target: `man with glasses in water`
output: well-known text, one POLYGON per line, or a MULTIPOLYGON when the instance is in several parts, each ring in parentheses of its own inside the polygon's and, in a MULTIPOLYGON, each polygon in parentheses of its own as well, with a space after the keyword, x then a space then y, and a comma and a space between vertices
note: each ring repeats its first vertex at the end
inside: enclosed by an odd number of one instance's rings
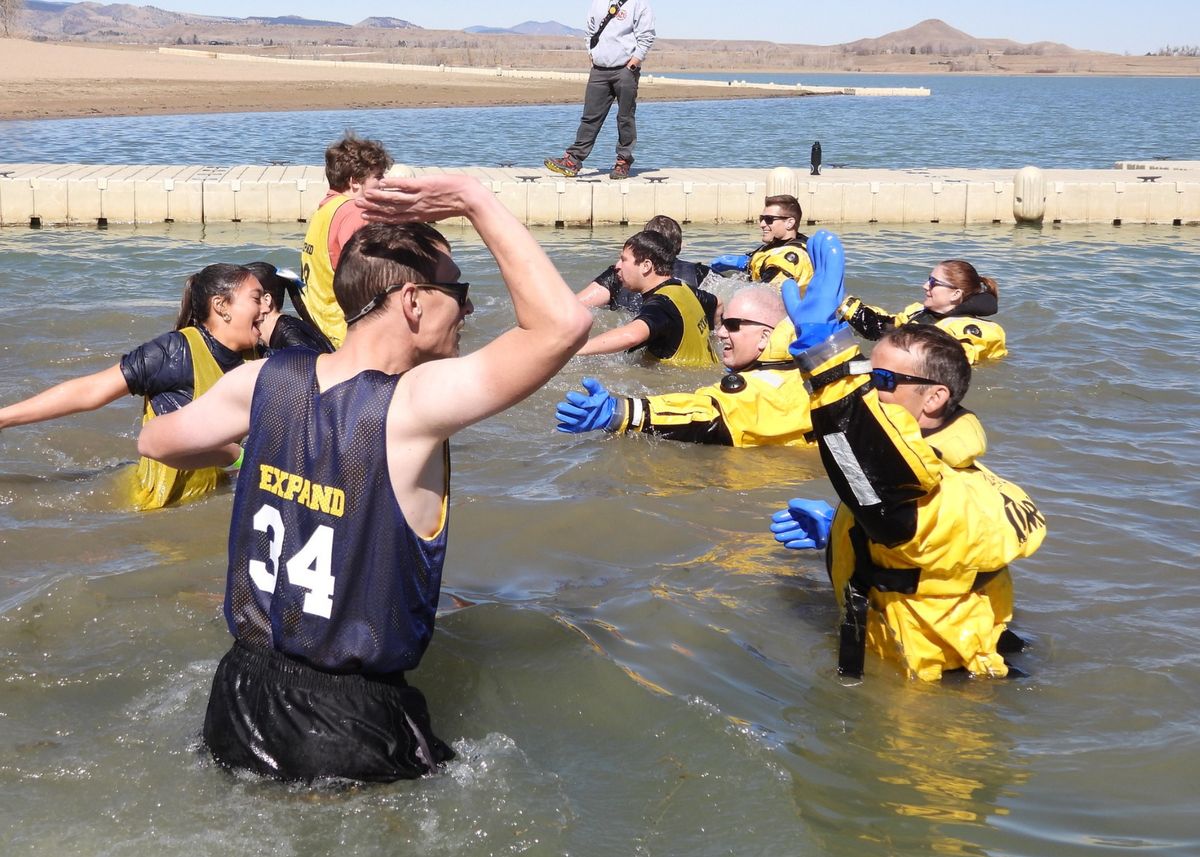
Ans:
POLYGON ((787 348, 796 336, 777 288, 756 284, 737 291, 715 332, 721 347, 720 358, 728 373, 717 383, 692 392, 639 397, 612 396, 595 378, 583 378, 584 393, 571 391, 556 409, 557 430, 568 434, 597 430, 621 433, 646 433, 680 441, 743 447, 774 445, 812 446, 805 436, 811 431, 808 393, 787 348))
POLYGON ((822 230, 808 242, 817 271, 803 299, 795 286, 784 285, 784 300, 799 334, 791 350, 812 391, 812 424, 826 472, 843 505, 836 512, 823 501, 798 498, 772 517, 774 538, 793 550, 828 547, 826 563, 843 616, 840 630, 839 673, 859 677, 863 672, 866 649, 899 662, 909 675, 934 681, 950 670, 964 670, 973 675, 1002 677, 1010 673, 1003 654, 1021 649, 1021 641, 1007 629, 1014 605, 1008 562, 1036 551, 1046 534, 1045 518, 1022 489, 991 472, 978 461, 987 445, 977 418, 959 405, 969 386, 971 370, 963 349, 953 337, 930 325, 905 325, 883 335, 865 362, 848 327, 835 313, 844 296, 844 257, 837 237, 822 230))
POLYGON ((764 243, 748 254, 734 254, 717 257, 710 266, 715 273, 727 274, 737 271, 744 272, 750 280, 779 286, 789 278, 803 290, 813 276, 813 267, 807 251, 807 237, 798 231, 804 214, 797 199, 790 195, 776 195, 766 197, 758 222, 764 243))
POLYGON ((448 532, 450 435, 522 400, 556 374, 586 338, 591 318, 525 228, 477 180, 447 175, 417 179, 386 179, 366 195, 363 207, 373 223, 356 232, 342 253, 333 288, 348 323, 345 343, 327 356, 291 348, 230 374, 190 406, 147 425, 138 442, 143 455, 170 462, 203 462, 224 444, 247 437, 231 520, 225 614, 235 644, 217 668, 204 725, 204 741, 219 764, 289 781, 333 777, 364 781, 389 781, 426 775, 454 753, 433 734, 424 696, 405 681, 405 672, 417 667, 433 633, 448 532), (458 340, 473 303, 444 237, 422 222, 465 215, 494 256, 512 299, 518 324, 480 349, 460 357, 458 340))

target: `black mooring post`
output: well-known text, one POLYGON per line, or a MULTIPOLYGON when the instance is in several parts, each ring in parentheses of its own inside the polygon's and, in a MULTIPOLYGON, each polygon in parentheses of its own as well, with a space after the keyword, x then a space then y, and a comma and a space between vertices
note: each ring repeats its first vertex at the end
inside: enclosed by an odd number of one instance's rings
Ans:
POLYGON ((813 143, 811 150, 811 175, 819 175, 822 161, 822 151, 820 142, 818 141, 813 143))

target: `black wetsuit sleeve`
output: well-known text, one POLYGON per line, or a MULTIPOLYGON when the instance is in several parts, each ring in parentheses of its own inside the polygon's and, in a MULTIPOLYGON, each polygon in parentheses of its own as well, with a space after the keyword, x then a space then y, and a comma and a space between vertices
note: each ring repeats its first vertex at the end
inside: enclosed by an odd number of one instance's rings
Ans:
POLYGON ((187 341, 182 333, 172 331, 158 337, 122 356, 120 367, 131 394, 149 398, 155 414, 166 413, 180 408, 192 400, 194 389, 193 363, 187 341))
POLYGON ((615 266, 609 266, 605 271, 595 277, 594 281, 608 290, 609 294, 609 299, 608 308, 614 310, 618 308, 617 301, 619 292, 621 291, 622 286, 615 270, 615 266))
POLYGON ((271 352, 291 347, 301 347, 319 353, 329 353, 333 350, 331 345, 327 339, 311 325, 301 319, 286 315, 281 315, 277 321, 270 340, 269 347, 271 352))
POLYGON ((716 295, 703 289, 696 289, 695 294, 705 314, 710 330, 715 329, 716 325, 715 316, 718 304, 718 299, 716 295))
POLYGON ((650 334, 644 346, 649 353, 660 359, 667 359, 674 355, 682 342, 684 331, 682 317, 673 303, 664 296, 653 294, 645 298, 636 319, 645 322, 649 328, 650 334))

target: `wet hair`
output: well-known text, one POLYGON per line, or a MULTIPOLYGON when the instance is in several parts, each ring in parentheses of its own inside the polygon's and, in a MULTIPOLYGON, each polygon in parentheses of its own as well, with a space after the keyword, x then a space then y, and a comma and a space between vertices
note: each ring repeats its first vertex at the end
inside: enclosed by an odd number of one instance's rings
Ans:
POLYGON ((212 311, 212 298, 219 297, 230 298, 240 285, 249 277, 253 276, 252 272, 243 266, 221 263, 208 266, 187 278, 183 292, 179 314, 174 329, 179 330, 189 326, 199 326, 206 322, 212 311))
POLYGON ((964 298, 986 291, 998 298, 998 285, 993 279, 980 276, 972 264, 963 260, 952 259, 943 261, 937 266, 943 268, 946 273, 945 281, 955 287, 962 290, 964 298))
POLYGON ((436 279, 436 271, 440 259, 449 250, 449 243, 439 231, 425 223, 383 224, 375 223, 359 228, 343 248, 334 277, 333 292, 345 316, 350 317, 359 312, 366 304, 393 284, 430 282, 436 279))
POLYGON ((671 246, 673 256, 678 257, 682 247, 682 230, 680 224, 671 217, 664 215, 656 215, 646 222, 643 230, 656 232, 667 238, 671 246))
POLYGON ((785 216, 794 218, 797 230, 803 220, 803 212, 799 201, 792 195, 785 194, 765 197, 764 207, 776 207, 781 209, 785 216))
POLYGON ((344 191, 348 189, 352 181, 363 181, 372 177, 382 177, 393 164, 393 160, 387 152, 382 143, 357 137, 352 131, 347 130, 341 140, 327 148, 325 155, 325 173, 330 189, 336 191, 344 191))
POLYGON ((301 283, 293 277, 282 276, 274 265, 263 261, 255 261, 244 266, 256 278, 266 294, 270 296, 275 310, 282 312, 285 292, 290 298, 292 305, 300 318, 310 325, 324 339, 324 335, 310 314, 301 296, 301 283))
POLYGON ((649 260, 656 275, 672 275, 675 258, 669 238, 656 231, 644 230, 630 237, 624 244, 624 248, 629 250, 634 260, 639 263, 649 260))
MULTIPOLYGON (((971 366, 961 343, 952 336, 934 325, 907 323, 884 334, 880 339, 915 356, 916 374, 944 385, 949 391, 949 400, 944 413, 946 417, 952 415, 967 392, 971 377, 971 366)), ((928 385, 921 385, 918 389, 923 391, 928 385)))

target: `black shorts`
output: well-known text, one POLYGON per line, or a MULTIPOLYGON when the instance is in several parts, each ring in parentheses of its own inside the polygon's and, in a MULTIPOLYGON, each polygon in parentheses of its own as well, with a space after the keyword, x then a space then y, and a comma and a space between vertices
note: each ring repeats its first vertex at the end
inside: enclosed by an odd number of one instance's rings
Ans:
POLYGON ((454 757, 453 751, 432 733, 426 701, 420 691, 406 683, 401 675, 383 678, 325 673, 273 651, 252 649, 237 641, 216 668, 202 735, 213 757, 221 765, 284 780, 311 780, 330 776, 374 783, 417 778, 434 770, 438 764, 454 757))

